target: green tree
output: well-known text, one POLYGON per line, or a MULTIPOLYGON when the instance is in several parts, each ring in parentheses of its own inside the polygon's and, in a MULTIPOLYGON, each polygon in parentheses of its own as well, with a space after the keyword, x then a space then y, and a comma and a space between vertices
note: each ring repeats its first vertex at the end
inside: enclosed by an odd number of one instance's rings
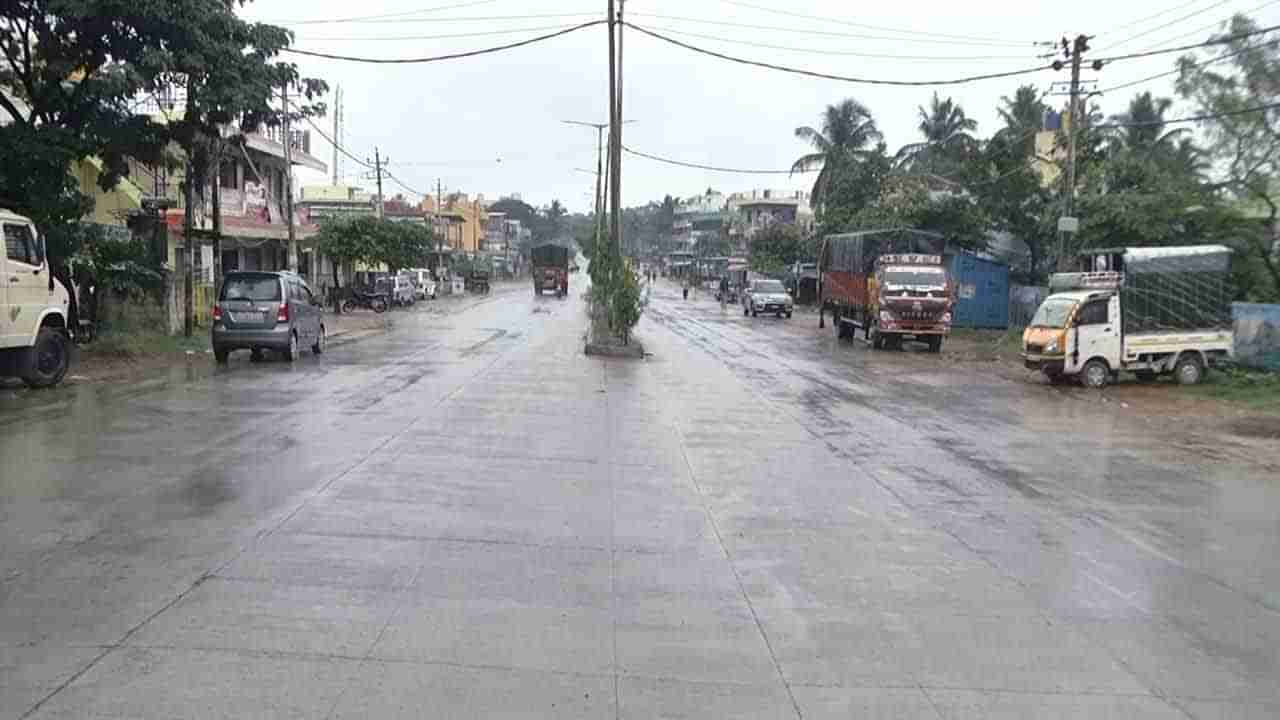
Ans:
POLYGON ((896 155, 899 166, 917 172, 944 174, 952 172, 971 155, 977 144, 971 132, 977 128, 977 121, 967 117, 963 109, 949 97, 942 101, 935 91, 928 108, 918 106, 919 123, 917 128, 925 141, 903 146, 896 155))
POLYGON ((885 181, 892 174, 893 160, 887 153, 885 143, 879 143, 874 149, 864 153, 858 162, 843 164, 833 167, 828 177, 826 190, 827 198, 822 213, 818 216, 817 232, 819 236, 847 231, 854 225, 858 216, 879 201, 885 181))
POLYGON ((1280 94, 1280 50, 1274 42, 1262 42, 1255 34, 1259 28, 1254 21, 1243 15, 1236 15, 1222 36, 1213 39, 1236 38, 1213 47, 1213 54, 1230 59, 1229 63, 1206 63, 1194 54, 1184 56, 1177 61, 1180 72, 1175 88, 1182 98, 1194 104, 1197 113, 1218 115, 1202 126, 1208 150, 1220 171, 1218 185, 1247 207, 1260 209, 1261 220, 1253 225, 1238 228, 1235 246, 1269 278, 1269 288, 1260 292, 1260 297, 1280 300, 1280 263, 1274 253, 1280 215, 1276 190, 1280 172, 1280 110, 1273 108, 1251 112, 1247 111, 1280 94))
POLYGON ((806 172, 820 168, 811 191, 811 203, 820 218, 831 200, 829 186, 834 183, 835 176, 846 171, 861 160, 881 141, 882 137, 868 108, 855 99, 847 99, 836 105, 828 105, 822 117, 821 130, 806 126, 796 128, 794 136, 811 144, 815 151, 801 157, 794 162, 790 172, 806 172))
POLYGON ((804 236, 800 229, 793 225, 777 223, 760 229, 750 241, 749 264, 752 270, 767 274, 778 274, 793 266, 795 262, 810 259, 804 236))
POLYGON ((378 262, 380 250, 376 239, 381 221, 372 216, 359 216, 348 218, 339 218, 323 221, 315 237, 318 251, 330 259, 333 275, 335 313, 341 313, 340 273, 339 266, 360 263, 372 264, 378 262))
POLYGON ((997 112, 1004 124, 991 139, 1001 139, 1004 146, 1021 154, 1023 158, 1032 156, 1035 151, 1035 135, 1042 129, 1048 106, 1043 102, 1041 92, 1033 85, 1023 85, 1017 88, 1013 97, 1002 96, 997 112))

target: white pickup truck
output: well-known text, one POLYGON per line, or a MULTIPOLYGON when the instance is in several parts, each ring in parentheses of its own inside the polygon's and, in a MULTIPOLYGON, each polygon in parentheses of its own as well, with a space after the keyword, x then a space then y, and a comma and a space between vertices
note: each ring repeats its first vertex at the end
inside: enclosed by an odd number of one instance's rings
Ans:
POLYGON ((51 277, 43 242, 31 220, 0 207, 0 218, 4 239, 4 253, 0 255, 0 376, 20 376, 30 387, 49 387, 59 383, 68 371, 71 345, 68 322, 70 295, 62 283, 51 277))
POLYGON ((1026 367, 1043 372, 1051 381, 1077 376, 1087 387, 1103 387, 1123 371, 1133 372, 1140 381, 1151 381, 1168 374, 1181 384, 1198 384, 1209 368, 1231 357, 1233 351, 1228 274, 1231 250, 1224 246, 1208 245, 1161 248, 1125 248, 1087 252, 1089 272, 1054 274, 1049 285, 1053 293, 1044 300, 1023 335, 1023 357, 1026 367))

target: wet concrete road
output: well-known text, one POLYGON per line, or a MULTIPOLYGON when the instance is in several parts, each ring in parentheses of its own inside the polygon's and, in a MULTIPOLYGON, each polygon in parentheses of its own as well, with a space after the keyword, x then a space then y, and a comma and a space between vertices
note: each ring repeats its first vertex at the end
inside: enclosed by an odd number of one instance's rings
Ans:
POLYGON ((0 718, 419 718, 553 717, 558 718, 1267 718, 1280 716, 1280 472, 1274 447, 1158 427, 1093 398, 1003 380, 919 354, 873 353, 813 331, 811 317, 748 319, 660 286, 639 330, 653 356, 641 363, 581 356, 582 302, 534 299, 522 285, 448 315, 403 315, 394 331, 288 365, 235 360, 227 370, 195 369, 145 383, 0 394, 0 718))

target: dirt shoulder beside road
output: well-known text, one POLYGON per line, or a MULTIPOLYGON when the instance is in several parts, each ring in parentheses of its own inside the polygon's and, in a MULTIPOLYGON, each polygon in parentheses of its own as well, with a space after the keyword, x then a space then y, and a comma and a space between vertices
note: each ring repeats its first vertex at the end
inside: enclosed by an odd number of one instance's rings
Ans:
MULTIPOLYGON (((1138 383, 1127 373, 1121 375, 1120 381, 1101 392, 1090 392, 1073 385, 1053 389, 1071 393, 1084 401, 1112 402, 1148 415, 1175 418, 1195 417, 1222 426, 1233 435, 1266 439, 1280 439, 1280 375, 1232 369, 1210 371, 1203 384, 1185 388, 1165 378, 1153 383, 1138 383)), ((976 330, 958 329, 944 344, 943 356, 955 362, 977 366, 1012 380, 1051 387, 1041 373, 1024 369, 1020 355, 1021 331, 976 330)))

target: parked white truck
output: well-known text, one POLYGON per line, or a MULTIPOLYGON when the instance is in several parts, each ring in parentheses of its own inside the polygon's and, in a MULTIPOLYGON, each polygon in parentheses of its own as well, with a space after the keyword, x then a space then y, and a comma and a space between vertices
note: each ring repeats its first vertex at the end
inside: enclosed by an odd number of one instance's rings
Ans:
POLYGON ((1117 248, 1082 252, 1085 272, 1055 274, 1050 281, 1051 295, 1041 304, 1023 335, 1023 357, 1026 367, 1043 372, 1051 381, 1077 376, 1085 386, 1099 388, 1115 380, 1121 371, 1133 372, 1141 382, 1170 374, 1181 384, 1198 384, 1209 368, 1231 357, 1233 346, 1229 280, 1230 248, 1216 245, 1155 248, 1117 248))
POLYGON ((63 379, 69 366, 71 339, 68 329, 70 295, 62 283, 52 277, 42 240, 31 220, 0 207, 0 218, 4 239, 4 253, 0 255, 0 376, 20 376, 30 387, 47 387, 55 385, 63 379))

